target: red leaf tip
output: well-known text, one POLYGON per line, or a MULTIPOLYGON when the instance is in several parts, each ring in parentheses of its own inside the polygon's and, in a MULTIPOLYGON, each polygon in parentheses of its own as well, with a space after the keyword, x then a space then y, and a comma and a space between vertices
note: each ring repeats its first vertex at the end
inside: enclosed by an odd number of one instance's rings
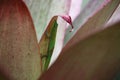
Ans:
POLYGON ((70 31, 71 33, 74 29, 74 25, 73 27, 71 16, 67 15, 59 15, 61 18, 71 25, 72 29, 70 31))

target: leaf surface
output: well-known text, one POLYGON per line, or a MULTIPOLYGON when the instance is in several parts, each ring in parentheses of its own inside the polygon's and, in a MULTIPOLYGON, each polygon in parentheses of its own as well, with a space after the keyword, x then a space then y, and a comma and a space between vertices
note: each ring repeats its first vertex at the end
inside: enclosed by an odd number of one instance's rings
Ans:
POLYGON ((91 0, 88 4, 83 10, 76 20, 73 23, 74 27, 75 25, 74 32, 70 33, 67 30, 65 38, 65 42, 64 46, 65 46, 64 50, 68 49, 70 47, 81 40, 90 35, 95 31, 98 30, 102 29, 102 26, 105 25, 105 24, 109 19, 115 10, 118 6, 120 2, 120 0, 98 0, 100 1, 96 0, 91 0))
MULTIPOLYGON (((42 35, 46 28, 49 22, 53 16, 58 15, 68 14, 70 6, 71 0, 59 0, 61 1, 55 0, 24 0, 28 7, 30 12, 31 12, 31 13, 34 23, 37 35, 38 41, 41 39, 42 35)), ((65 21, 64 23, 60 23, 62 27, 63 26, 66 26, 65 21)))
POLYGON ((119 65, 120 59, 120 51, 119 47, 120 43, 120 22, 119 22, 103 30, 96 33, 97 34, 92 35, 85 39, 81 41, 80 41, 66 51, 61 53, 59 57, 55 63, 50 67, 46 73, 42 75, 42 77, 38 80, 49 80, 47 79, 54 80, 112 80, 120 68, 120 63, 119 65))
POLYGON ((2 68, 2 71, 6 73, 10 78, 10 80, 34 80, 38 79, 38 78, 41 74, 41 61, 40 57, 38 44, 37 41, 37 37, 35 31, 34 25, 33 24, 32 19, 28 10, 24 3, 23 4, 22 0, 0 0, 0 68, 2 68))
POLYGON ((107 23, 106 26, 107 26, 111 25, 120 20, 120 13, 119 15, 120 11, 120 5, 119 5, 113 14, 110 19, 107 23))

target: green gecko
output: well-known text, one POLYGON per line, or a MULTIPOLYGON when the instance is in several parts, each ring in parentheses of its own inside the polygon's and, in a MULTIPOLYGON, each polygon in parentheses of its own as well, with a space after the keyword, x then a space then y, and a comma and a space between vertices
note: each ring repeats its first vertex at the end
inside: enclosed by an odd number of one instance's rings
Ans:
MULTIPOLYGON (((51 58, 55 45, 56 36, 57 32, 58 25, 57 22, 58 16, 54 16, 51 20, 49 24, 42 37, 39 44, 40 48, 40 52, 42 61, 42 71, 45 72, 48 68, 51 58)), ((70 32, 73 30, 73 25, 72 24, 71 17, 69 16, 65 17, 67 16, 60 16, 60 17, 70 24, 72 26, 72 30, 70 32)))

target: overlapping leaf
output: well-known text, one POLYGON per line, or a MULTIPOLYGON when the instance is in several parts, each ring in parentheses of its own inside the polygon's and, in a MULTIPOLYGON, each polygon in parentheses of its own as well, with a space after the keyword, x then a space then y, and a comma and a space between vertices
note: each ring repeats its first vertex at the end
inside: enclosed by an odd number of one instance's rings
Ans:
MULTIPOLYGON (((37 34, 38 41, 38 43, 40 39, 47 26, 47 25, 52 17, 56 15, 65 15, 69 13, 70 6, 71 2, 71 0, 59 0, 61 1, 55 0, 24 0, 26 4, 27 4, 32 16, 35 26, 37 34)), ((59 32, 55 35, 57 35, 56 41, 55 48, 53 52, 52 60, 53 62, 56 58, 54 57, 58 56, 58 55, 60 52, 63 46, 64 37, 66 28, 66 22, 64 20, 58 19, 58 28, 57 32, 59 32)))
POLYGON ((100 1, 96 0, 91 0, 81 13, 78 17, 73 23, 73 24, 75 27, 75 31, 72 33, 67 32, 66 34, 65 41, 65 45, 66 45, 64 49, 66 50, 68 48, 76 43, 80 40, 86 37, 96 30, 99 29, 97 30, 101 29, 101 26, 105 24, 109 19, 113 13, 115 9, 116 9, 120 2, 120 0, 98 0, 100 1))
POLYGON ((120 67, 120 63, 119 65, 120 59, 120 48, 119 50, 120 42, 120 22, 114 25, 109 27, 102 31, 100 31, 93 35, 81 41, 80 41, 76 44, 64 52, 63 51, 57 60, 49 69, 39 80, 49 80, 47 79, 54 80, 111 80, 113 79, 115 75, 118 71, 120 67))
POLYGON ((113 14, 110 19, 107 23, 106 26, 110 25, 120 20, 120 16, 119 18, 120 14, 120 4, 113 14))
MULTIPOLYGON (((39 41, 41 37, 47 26, 47 25, 52 17, 56 15, 67 14, 68 14, 70 6, 71 0, 59 0, 61 1, 55 0, 24 0, 28 7, 31 13, 35 26, 37 34, 38 40, 39 41)), ((67 25, 63 23, 59 23, 62 25, 60 26, 65 26, 67 25)))
POLYGON ((22 1, 23 0, 0 0, 0 67, 2 71, 3 72, 8 76, 10 77, 10 80, 34 80, 38 79, 38 78, 41 74, 41 61, 40 57, 38 44, 37 41, 37 37, 35 31, 34 25, 33 24, 32 19, 28 10, 26 6, 22 1))

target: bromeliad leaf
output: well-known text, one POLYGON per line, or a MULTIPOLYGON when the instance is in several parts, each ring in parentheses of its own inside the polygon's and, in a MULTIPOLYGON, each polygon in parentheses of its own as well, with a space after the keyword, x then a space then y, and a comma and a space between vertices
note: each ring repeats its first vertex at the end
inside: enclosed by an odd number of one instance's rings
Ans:
POLYGON ((4 72, 3 71, 1 67, 0 68, 0 80, 10 80, 8 75, 4 72))
POLYGON ((120 68, 120 63, 119 65, 120 59, 120 51, 119 47, 120 43, 120 22, 119 22, 101 31, 97 32, 93 35, 92 35, 85 39, 81 41, 80 41, 70 48, 64 52, 62 51, 60 55, 56 61, 49 69, 46 73, 43 74, 39 80, 113 80, 114 77, 117 72, 118 74, 118 72, 120 68))
POLYGON ((57 22, 58 16, 60 17, 70 24, 72 27, 72 28, 71 32, 73 29, 72 21, 70 16, 62 16, 58 15, 53 17, 50 22, 42 37, 39 43, 40 48, 40 52, 42 60, 42 70, 43 72, 46 71, 49 65, 51 58, 55 45, 56 36, 57 30, 58 25, 57 22))
POLYGON ((106 24, 106 23, 110 18, 115 10, 118 6, 120 2, 120 0, 109 0, 107 1, 103 0, 103 3, 100 4, 98 8, 95 9, 98 10, 94 12, 93 9, 94 11, 94 6, 92 5, 91 4, 92 4, 95 2, 96 5, 99 4, 99 1, 102 2, 102 0, 97 1, 97 0, 94 1, 94 2, 91 0, 92 2, 89 3, 89 5, 86 6, 87 9, 86 11, 83 11, 82 12, 73 23, 74 25, 75 26, 76 26, 73 33, 68 34, 70 33, 68 33, 69 31, 66 32, 65 43, 64 51, 65 50, 66 50, 73 45, 86 37, 92 34, 97 30, 103 29, 101 28, 105 26, 102 26, 106 24), (86 20, 87 21, 83 24, 79 22, 84 22, 84 16, 86 20), (88 17, 88 19, 85 15, 85 13, 88 17), (91 7, 90 9, 89 9, 90 5, 92 6, 91 7), (87 11, 87 10, 91 10, 89 11, 91 12, 87 11), (91 16, 89 15, 94 14, 91 16))
MULTIPOLYGON (((59 3, 58 0, 23 0, 26 4, 28 7, 31 14, 32 18, 34 22, 35 27, 37 35, 38 42, 40 40, 43 34, 43 33, 45 30, 47 26, 47 25, 52 17, 55 15, 60 14, 67 14, 69 13, 70 3, 71 5, 71 0, 59 0, 59 3)), ((63 24, 64 23, 60 24, 63 25, 63 24)))
POLYGON ((5 72, 7 76, 10 76, 10 79, 3 79, 6 80, 37 80, 38 78, 41 74, 41 62, 38 45, 37 38, 34 27, 32 20, 32 19, 28 10, 26 6, 23 2, 22 0, 0 0, 0 70, 2 70, 2 72, 5 72))

